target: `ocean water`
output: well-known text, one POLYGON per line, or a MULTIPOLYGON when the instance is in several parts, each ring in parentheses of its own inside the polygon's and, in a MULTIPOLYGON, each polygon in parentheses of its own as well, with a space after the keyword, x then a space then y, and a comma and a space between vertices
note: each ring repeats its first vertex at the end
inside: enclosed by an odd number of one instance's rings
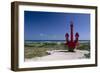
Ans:
MULTIPOLYGON (((38 43, 43 43, 41 42, 46 43, 46 42, 49 43, 57 43, 58 42, 63 43, 67 42, 64 40, 25 40, 25 43, 35 43, 33 42, 38 43)), ((79 40, 79 43, 89 43, 91 41, 89 40, 79 40)))

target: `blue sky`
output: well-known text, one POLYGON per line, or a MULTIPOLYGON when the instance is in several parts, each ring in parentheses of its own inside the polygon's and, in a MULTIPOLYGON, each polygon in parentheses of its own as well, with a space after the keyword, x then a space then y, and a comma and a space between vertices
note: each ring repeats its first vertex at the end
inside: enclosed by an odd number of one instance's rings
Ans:
POLYGON ((54 12, 44 12, 28 11, 24 11, 24 40, 65 40, 65 36, 66 32, 70 33, 70 21, 73 21, 74 25, 74 36, 76 32, 78 32, 80 36, 79 39, 80 40, 90 40, 90 14, 86 14, 72 13, 60 13, 56 12, 58 13, 54 12))

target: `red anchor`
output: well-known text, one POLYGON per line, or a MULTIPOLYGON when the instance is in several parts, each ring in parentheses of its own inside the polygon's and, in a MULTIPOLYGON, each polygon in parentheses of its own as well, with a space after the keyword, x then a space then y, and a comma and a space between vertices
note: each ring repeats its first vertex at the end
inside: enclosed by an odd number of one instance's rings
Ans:
POLYGON ((77 31, 75 35, 75 39, 74 41, 73 34, 73 22, 71 20, 70 27, 70 41, 69 38, 69 34, 67 33, 65 34, 66 40, 65 46, 66 44, 68 47, 68 51, 70 52, 74 52, 75 47, 79 45, 79 41, 78 43, 79 39, 79 35, 77 31))

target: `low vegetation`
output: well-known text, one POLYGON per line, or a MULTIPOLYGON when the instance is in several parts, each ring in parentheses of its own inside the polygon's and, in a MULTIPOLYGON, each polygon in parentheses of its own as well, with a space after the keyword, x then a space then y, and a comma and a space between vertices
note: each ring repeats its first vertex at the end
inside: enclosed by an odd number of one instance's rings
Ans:
POLYGON ((80 50, 85 50, 90 51, 90 44, 88 43, 83 43, 81 44, 76 48, 80 50))
POLYGON ((85 58, 90 58, 90 53, 86 54, 84 54, 85 58))
POLYGON ((41 49, 36 47, 32 48, 34 47, 25 47, 25 58, 29 58, 38 57, 44 56, 49 54, 46 52, 46 48, 41 48, 41 49))

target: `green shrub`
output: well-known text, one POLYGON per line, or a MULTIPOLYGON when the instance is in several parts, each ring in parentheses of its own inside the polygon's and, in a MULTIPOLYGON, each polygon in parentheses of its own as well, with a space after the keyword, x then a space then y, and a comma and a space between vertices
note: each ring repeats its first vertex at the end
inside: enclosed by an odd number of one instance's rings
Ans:
POLYGON ((35 48, 31 49, 33 48, 28 48, 25 52, 25 58, 31 58, 44 56, 49 54, 45 51, 47 51, 46 48, 35 48))
POLYGON ((82 50, 86 50, 90 51, 90 45, 88 44, 79 44, 81 45, 77 47, 77 49, 82 50))
POLYGON ((87 58, 90 58, 90 53, 86 54, 83 55, 87 58))

